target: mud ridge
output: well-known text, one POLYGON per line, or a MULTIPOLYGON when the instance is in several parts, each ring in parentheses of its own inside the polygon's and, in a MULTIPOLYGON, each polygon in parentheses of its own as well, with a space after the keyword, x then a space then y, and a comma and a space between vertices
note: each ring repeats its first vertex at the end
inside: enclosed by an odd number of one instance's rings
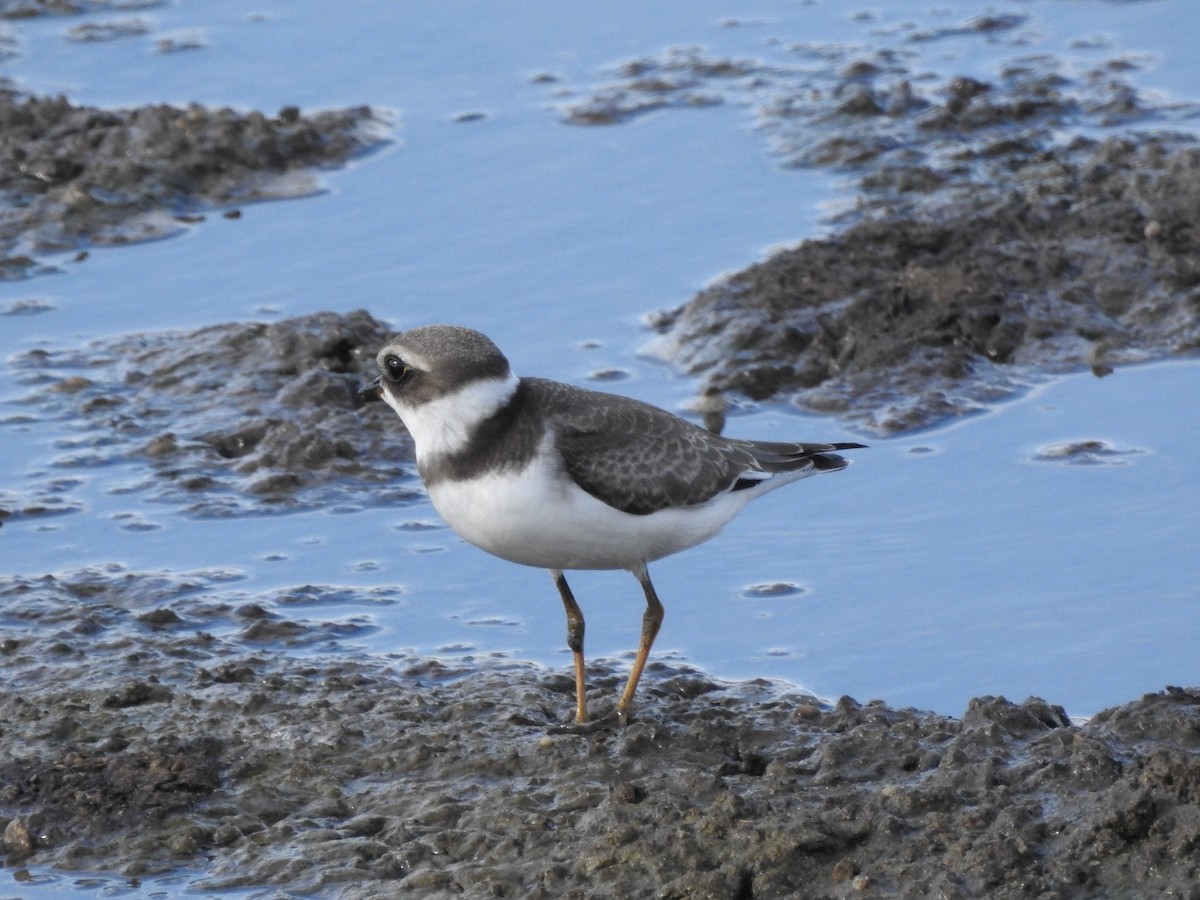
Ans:
POLYGON ((831 218, 832 235, 804 241, 711 284, 682 306, 648 317, 660 337, 648 349, 714 388, 751 401, 785 399, 808 411, 838 415, 867 431, 890 433, 921 428, 1014 395, 1052 373, 1089 368, 1104 376, 1117 365, 1200 351, 1200 152, 1192 135, 1176 133, 1172 123, 1193 120, 1197 104, 1152 102, 1128 79, 1139 63, 1127 54, 1082 70, 1069 60, 1042 55, 1014 56, 990 82, 967 76, 932 77, 921 71, 921 47, 950 35, 1020 44, 1024 16, 982 16, 938 30, 914 32, 895 46, 868 51, 852 46, 792 44, 771 59, 728 59, 685 47, 619 64, 608 82, 576 92, 553 81, 563 122, 588 126, 614 126, 644 114, 729 104, 748 110, 768 149, 784 167, 821 167, 843 174, 852 193, 831 218))
POLYGON ((384 143, 385 124, 369 106, 309 113, 287 106, 274 115, 192 104, 182 107, 160 104, 124 109, 107 109, 77 105, 62 97, 30 97, 0 82, 0 262, 0 277, 13 279, 54 270, 38 260, 46 254, 166 237, 202 220, 206 211, 258 201, 311 195, 320 188, 313 171, 339 165, 384 143))
POLYGON ((229 323, 191 330, 142 333, 101 339, 76 348, 31 350, 10 360, 25 394, 8 402, 17 411, 8 427, 31 427, 46 419, 73 422, 74 437, 59 444, 47 478, 18 494, 0 495, 0 517, 53 515, 77 508, 75 475, 115 461, 131 461, 139 472, 137 483, 124 489, 158 502, 176 505, 192 516, 216 517, 283 512, 320 506, 345 508, 410 502, 417 496, 407 463, 412 459, 411 442, 391 411, 357 399, 356 390, 378 374, 374 356, 395 330, 362 310, 349 313, 320 313, 272 322, 229 323))

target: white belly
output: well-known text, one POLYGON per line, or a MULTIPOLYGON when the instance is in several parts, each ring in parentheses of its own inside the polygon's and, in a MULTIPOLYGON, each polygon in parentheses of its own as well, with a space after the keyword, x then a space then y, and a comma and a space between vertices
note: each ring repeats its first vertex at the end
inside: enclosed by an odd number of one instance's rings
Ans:
POLYGON ((615 509, 540 466, 536 458, 522 473, 484 476, 467 481, 440 480, 428 491, 434 507, 453 529, 467 541, 503 559, 526 565, 550 569, 627 569, 687 549, 715 535, 750 499, 751 490, 724 495, 699 506, 663 510, 647 515, 632 515, 615 509))

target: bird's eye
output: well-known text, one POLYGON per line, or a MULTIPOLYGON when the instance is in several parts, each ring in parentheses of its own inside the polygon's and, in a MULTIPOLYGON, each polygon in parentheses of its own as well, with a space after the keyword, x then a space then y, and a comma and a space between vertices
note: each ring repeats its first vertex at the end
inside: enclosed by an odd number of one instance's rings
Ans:
POLYGON ((405 380, 411 375, 413 370, 407 365, 397 356, 393 355, 389 355, 383 360, 387 378, 392 382, 397 384, 405 380))

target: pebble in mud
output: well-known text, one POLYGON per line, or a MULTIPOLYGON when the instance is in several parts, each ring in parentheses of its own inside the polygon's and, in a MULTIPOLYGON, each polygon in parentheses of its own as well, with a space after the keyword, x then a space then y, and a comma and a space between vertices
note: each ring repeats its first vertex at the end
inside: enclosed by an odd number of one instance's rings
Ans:
POLYGON ((740 596, 749 599, 763 599, 787 597, 795 597, 806 592, 806 588, 796 583, 795 582, 768 582, 750 585, 743 589, 740 596))
POLYGON ((24 857, 32 853, 35 845, 33 837, 24 821, 18 818, 10 819, 4 829, 2 839, 4 847, 7 852, 18 857, 24 857))
POLYGON ((95 43, 113 41, 144 35, 153 30, 153 25, 148 19, 133 17, 100 22, 85 23, 73 26, 64 33, 67 40, 80 43, 95 43))
POLYGON ((1097 439, 1048 444, 1038 449, 1031 459, 1038 462, 1051 462, 1075 465, 1123 465, 1127 463, 1126 456, 1142 454, 1147 451, 1135 448, 1121 449, 1106 441, 1097 439))
MULTIPOLYGON (((222 890, 270 886, 285 892, 357 898, 429 892, 470 896, 837 896, 902 896, 915 883, 946 897, 1194 896, 1200 867, 1190 850, 1200 843, 1200 691, 1172 687, 1075 723, 1058 706, 1036 699, 977 698, 959 718, 843 698, 834 705, 760 681, 726 684, 685 668, 652 664, 638 718, 628 728, 581 735, 550 730, 573 689, 567 674, 498 661, 457 668, 437 660, 345 658, 344 653, 293 653, 228 624, 279 621, 277 597, 241 594, 229 573, 133 572, 112 565, 55 576, 0 579, 0 616, 12 624, 13 643, 0 658, 6 689, 0 697, 0 820, 8 860, 143 875, 203 864, 207 888, 222 890)), ((588 677, 614 696, 623 673, 600 664, 588 677)))
POLYGON ((149 10, 163 5, 167 0, 5 0, 0 6, 0 18, 14 20, 33 18, 41 16, 63 16, 115 11, 149 10))

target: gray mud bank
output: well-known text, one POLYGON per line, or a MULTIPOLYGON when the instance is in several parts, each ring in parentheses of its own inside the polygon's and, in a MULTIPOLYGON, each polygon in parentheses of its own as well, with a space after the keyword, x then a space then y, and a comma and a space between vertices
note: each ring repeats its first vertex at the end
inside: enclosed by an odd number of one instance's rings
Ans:
POLYGON ((182 108, 165 104, 118 109, 78 106, 63 97, 39 97, 19 93, 0 79, 0 279, 22 278, 54 270, 39 261, 43 255, 170 236, 202 220, 208 210, 228 208, 256 201, 300 197, 319 190, 314 170, 337 166, 382 144, 383 123, 369 107, 306 113, 289 106, 272 115, 192 104, 182 108))
MULTIPOLYGON (((1195 102, 1167 106, 1144 97, 1129 78, 1138 63, 1122 55, 1084 70, 1043 54, 1014 59, 992 79, 929 76, 912 48, 939 40, 941 32, 915 32, 897 48, 795 44, 781 62, 713 57, 689 47, 623 63, 609 82, 572 92, 558 105, 563 122, 590 127, 617 126, 647 112, 679 113, 726 103, 748 109, 771 153, 786 167, 825 168, 843 176, 852 192, 828 237, 808 240, 713 283, 686 304, 651 317, 661 356, 720 390, 755 400, 786 400, 809 411, 840 416, 871 432, 892 433, 928 426, 1010 396, 1051 373, 1088 368, 1105 375, 1117 364, 1200 353, 1200 151, 1191 135, 1174 133, 1172 124, 1196 117, 1195 102)), ((1022 15, 986 15, 958 23, 945 32, 991 40, 1015 33, 1026 22, 1022 15)))
POLYGON ((320 313, 273 323, 231 323, 190 330, 128 335, 98 340, 78 348, 30 350, 10 360, 24 394, 16 399, 8 427, 27 428, 48 420, 73 422, 74 437, 52 458, 45 479, 29 478, 20 493, 0 491, 0 520, 60 515, 80 508, 77 475, 118 460, 136 462, 140 477, 125 490, 152 502, 170 505, 188 515, 208 518, 281 513, 320 506, 348 510, 365 505, 398 505, 418 498, 406 479, 412 458, 411 442, 391 411, 365 406, 355 392, 378 372, 373 357, 394 330, 362 310, 344 314, 320 313))
POLYGON ((869 218, 830 238, 807 241, 710 286, 681 308, 653 317, 654 327, 664 334, 663 355, 718 388, 753 399, 786 398, 806 411, 841 416, 872 432, 900 433, 975 411, 1019 392, 1045 374, 1089 368, 1098 375, 1111 374, 1115 365, 1200 352, 1200 150, 1154 137, 1085 141, 1013 166, 1008 184, 981 189, 939 209, 869 218))
MULTIPOLYGON (((763 682, 718 683, 695 671, 652 665, 633 725, 585 734, 560 733, 554 726, 573 708, 568 674, 519 665, 453 669, 420 659, 346 659, 327 653, 355 622, 308 622, 282 598, 245 597, 220 573, 135 573, 112 568, 44 578, 0 580, 0 615, 8 625, 0 655, 6 689, 0 697, 0 829, 8 868, 37 863, 68 869, 116 869, 132 878, 203 865, 210 888, 268 885, 314 896, 621 897, 1200 897, 1200 692, 1173 688, 1101 713, 1080 726, 1043 700, 974 699, 960 719, 843 698, 832 706, 763 682)), ((601 664, 589 673, 599 705, 617 693, 624 672, 601 664)))

